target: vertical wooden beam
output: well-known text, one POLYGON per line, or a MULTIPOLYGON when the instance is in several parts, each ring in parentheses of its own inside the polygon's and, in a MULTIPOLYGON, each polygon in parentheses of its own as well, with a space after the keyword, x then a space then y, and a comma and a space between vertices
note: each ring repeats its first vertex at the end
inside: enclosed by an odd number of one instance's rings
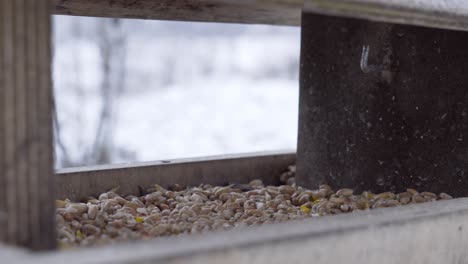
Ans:
POLYGON ((468 32, 373 22, 356 19, 308 14, 303 14, 301 59, 299 131, 296 179, 300 185, 313 188, 322 183, 329 183, 333 188, 351 187, 357 190, 388 191, 403 191, 408 187, 435 192, 448 192, 457 196, 468 196, 468 76, 466 72, 468 65, 468 32))
POLYGON ((54 186, 52 140, 52 123, 51 114, 52 98, 51 75, 51 27, 49 11, 49 1, 43 0, 0 0, 0 158, 0 223, 6 224, 5 228, 0 229, 0 239, 11 244, 23 246, 36 250, 55 248, 54 203, 54 186))
POLYGON ((4 122, 4 117, 3 113, 4 109, 5 94, 4 83, 4 43, 3 39, 4 33, 4 19, 3 15, 4 11, 4 4, 3 0, 0 3, 0 112, 0 165, 0 225, 2 228, 0 228, 0 241, 6 241, 6 229, 4 228, 6 225, 6 201, 7 197, 5 187, 6 189, 6 178, 4 174, 3 174, 5 166, 5 160, 4 156, 5 150, 5 136, 3 124, 4 122))

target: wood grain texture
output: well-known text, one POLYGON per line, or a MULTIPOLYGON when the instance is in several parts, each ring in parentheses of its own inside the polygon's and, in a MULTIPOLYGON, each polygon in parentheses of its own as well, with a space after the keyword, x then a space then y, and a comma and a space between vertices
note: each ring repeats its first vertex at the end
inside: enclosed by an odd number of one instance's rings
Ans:
MULTIPOLYGON (((0 111, 4 110, 5 90, 3 87, 5 73, 1 72, 5 69, 4 48, 4 41, 2 36, 4 36, 4 23, 5 18, 3 14, 5 9, 5 5, 4 1, 0 1, 0 101, 0 111)), ((1 226, 5 226, 6 222, 7 197, 4 189, 6 185, 6 177, 0 175, 0 222, 1 226)), ((3 157, 3 153, 5 153, 5 132, 2 125, 0 125, 0 173, 4 171, 5 165, 5 159, 1 157, 3 157)), ((4 228, 0 228, 0 241, 6 241, 6 231, 4 228)), ((5 116, 0 112, 0 124, 4 123, 5 116)))
POLYGON ((312 189, 325 182, 335 189, 350 187, 358 191, 370 190, 376 193, 386 191, 398 192, 414 188, 436 193, 447 192, 457 197, 468 197, 468 182, 465 175, 468 170, 468 96, 466 67, 468 63, 468 32, 367 21, 359 19, 309 14, 303 16, 301 52, 299 127, 297 170, 296 180, 299 185, 312 189), (371 48, 368 57, 368 65, 377 65, 372 72, 362 69, 363 45, 371 48))
POLYGON ((100 193, 119 187, 118 193, 122 195, 139 194, 139 187, 146 188, 155 184, 167 187, 176 183, 182 186, 195 186, 203 183, 217 185, 222 185, 230 183, 247 183, 254 179, 261 179, 267 184, 278 184, 280 174, 287 170, 287 166, 295 163, 295 152, 264 152, 262 153, 253 153, 242 155, 231 155, 192 159, 139 163, 120 165, 110 165, 67 169, 59 170, 57 174, 57 199, 63 199, 68 198, 75 201, 91 196, 97 197, 100 193))
POLYGON ((301 11, 366 19, 377 21, 450 29, 468 30, 468 5, 466 1, 459 0, 322 0, 190 0, 50 0, 52 12, 56 14, 67 15, 128 18, 169 20, 259 24, 288 25, 300 26, 301 11))
POLYGON ((67 15, 122 18, 154 19, 161 20, 215 22, 241 23, 258 24, 289 25, 300 25, 301 9, 302 5, 300 4, 283 1, 259 1, 254 3, 250 1, 191 0, 109 0, 51 0, 51 6, 53 14, 67 15))
POLYGON ((51 73, 50 69, 51 51, 51 28, 48 1, 26 0, 0 0, 0 110, 0 194, 0 222, 6 222, 6 228, 0 229, 0 237, 5 241, 11 244, 24 246, 37 250, 54 248, 55 244, 54 211, 54 199, 53 190, 55 186, 53 176, 51 104, 51 73))
POLYGON ((304 0, 304 11, 320 14, 325 14, 344 17, 358 18, 375 21, 412 25, 445 29, 468 30, 468 2, 463 0, 362 0, 304 0))

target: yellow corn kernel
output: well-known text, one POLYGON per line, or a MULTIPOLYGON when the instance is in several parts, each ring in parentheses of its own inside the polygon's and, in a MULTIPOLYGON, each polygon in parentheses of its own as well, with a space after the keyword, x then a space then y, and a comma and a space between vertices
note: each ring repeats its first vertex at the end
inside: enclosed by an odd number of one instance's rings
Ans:
POLYGON ((79 230, 77 230, 76 233, 76 237, 79 239, 83 239, 84 236, 83 235, 81 231, 79 230))
POLYGON ((308 214, 310 212, 310 208, 306 207, 308 206, 303 205, 301 207, 300 205, 300 210, 304 213, 308 214))

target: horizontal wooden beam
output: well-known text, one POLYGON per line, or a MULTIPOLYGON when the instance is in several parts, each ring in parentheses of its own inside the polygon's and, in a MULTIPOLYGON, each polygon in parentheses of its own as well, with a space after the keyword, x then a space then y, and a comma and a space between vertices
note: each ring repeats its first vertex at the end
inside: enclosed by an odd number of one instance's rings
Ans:
POLYGON ((118 187, 120 195, 139 194, 139 187, 146 188, 152 185, 157 184, 166 187, 175 184, 183 186, 195 186, 203 183, 207 184, 220 185, 231 183, 246 183, 255 179, 260 179, 267 184, 278 184, 280 174, 286 170, 287 166, 295 163, 295 153, 290 151, 282 152, 266 152, 208 157, 202 158, 173 160, 117 165, 109 165, 66 169, 58 170, 56 179, 57 185, 57 198, 62 199, 68 198, 76 201, 91 196, 96 196, 103 192, 118 187))
POLYGON ((374 21, 413 25, 446 29, 464 30, 468 30, 468 2, 457 0, 429 0, 419 1, 395 0, 304 0, 304 10, 308 12, 366 19, 374 21))
POLYGON ((148 19, 186 21, 217 22, 300 26, 301 11, 367 19, 378 21, 450 29, 468 30, 468 5, 466 1, 454 0, 436 0, 418 1, 396 0, 391 1, 385 0, 91 0, 51 0, 52 13, 62 15, 148 19))
POLYGON ((468 244, 468 198, 380 209, 369 211, 258 226, 229 231, 210 232, 205 234, 163 238, 147 241, 125 243, 88 249, 37 255, 0 248, 0 255, 11 263, 62 264, 113 263, 117 264, 130 263, 199 263, 212 264, 221 262, 227 264, 250 263, 260 264, 305 263, 325 264, 336 263, 388 264, 393 263, 433 264, 440 263, 468 263, 466 251, 468 244))
POLYGON ((271 1, 260 1, 253 3, 246 3, 246 1, 200 0, 92 0, 51 0, 52 13, 62 15, 91 16, 96 17, 130 18, 147 19, 210 22, 244 23, 255 24, 292 25, 300 25, 301 9, 301 5, 293 4, 282 1, 275 2, 271 1))

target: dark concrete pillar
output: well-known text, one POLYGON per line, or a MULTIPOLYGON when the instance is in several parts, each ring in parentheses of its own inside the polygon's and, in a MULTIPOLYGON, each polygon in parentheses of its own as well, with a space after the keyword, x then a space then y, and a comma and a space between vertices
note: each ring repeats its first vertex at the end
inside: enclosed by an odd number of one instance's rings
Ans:
POLYGON ((408 187, 435 192, 446 192, 456 195, 468 195, 468 32, 453 31, 373 22, 355 19, 308 14, 303 14, 300 85, 300 102, 297 177, 298 184, 312 188, 324 182, 335 188, 347 187, 378 192, 386 190, 401 191, 408 187))

